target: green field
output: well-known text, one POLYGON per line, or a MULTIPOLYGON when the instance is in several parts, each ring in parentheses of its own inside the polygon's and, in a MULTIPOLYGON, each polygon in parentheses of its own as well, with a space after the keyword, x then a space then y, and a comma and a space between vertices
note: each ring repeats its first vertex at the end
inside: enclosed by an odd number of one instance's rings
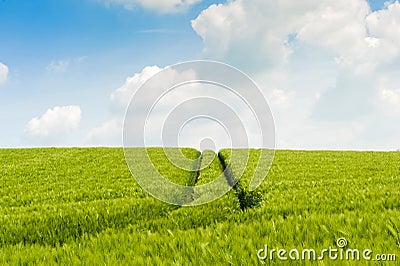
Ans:
MULTIPOLYGON (((240 181, 228 194, 208 204, 192 207, 180 207, 167 204, 153 198, 136 183, 125 162, 123 148, 81 148, 59 149, 0 149, 0 264, 15 264, 154 265, 278 265, 283 262, 276 258, 259 261, 257 251, 267 245, 271 249, 314 249, 318 251, 330 247, 336 247, 336 240, 343 236, 348 242, 346 248, 363 250, 368 248, 373 251, 372 258, 377 254, 396 254, 397 262, 380 263, 395 265, 400 262, 400 152, 285 151, 276 151, 274 161, 270 171, 261 186, 253 193, 247 188, 255 167, 253 158, 257 157, 259 150, 251 150, 249 163, 240 181)), ((221 174, 224 168, 221 158, 230 163, 229 153, 225 149, 218 156, 209 150, 201 155, 207 166, 197 173, 195 165, 188 165, 191 171, 181 170, 171 165, 159 149, 151 149, 157 170, 174 182, 182 184, 206 184, 221 174)), ((334 261, 327 258, 320 261, 293 261, 292 264, 340 265, 344 264, 377 265, 377 261, 334 261)), ((182 153, 194 161, 201 153, 191 149, 183 149, 182 153)), ((235 162, 231 162, 230 171, 234 178, 238 178, 235 162)), ((132 155, 139 169, 141 158, 132 155)), ((196 198, 196 192, 189 191, 187 196, 196 198)), ((152 174, 143 168, 143 175, 152 174)), ((171 153, 181 152, 178 148, 171 153)))

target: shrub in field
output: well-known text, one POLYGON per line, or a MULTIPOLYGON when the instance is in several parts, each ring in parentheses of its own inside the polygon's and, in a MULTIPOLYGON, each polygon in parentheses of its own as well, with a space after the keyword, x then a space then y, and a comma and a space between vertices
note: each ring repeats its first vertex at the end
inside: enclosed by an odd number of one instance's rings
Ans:
POLYGON ((236 196, 237 196, 239 201, 241 210, 244 210, 250 208, 260 207, 261 204, 263 200, 263 197, 261 193, 257 191, 247 191, 240 185, 239 181, 234 187, 236 196))

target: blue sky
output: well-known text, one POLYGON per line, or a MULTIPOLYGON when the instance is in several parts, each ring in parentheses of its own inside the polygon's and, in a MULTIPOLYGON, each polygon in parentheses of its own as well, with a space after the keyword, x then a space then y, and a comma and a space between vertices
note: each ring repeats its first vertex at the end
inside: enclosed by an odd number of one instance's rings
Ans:
MULTIPOLYGON (((0 2, 0 63, 8 69, 0 75, 0 115, 2 123, 0 134, 0 147, 120 145, 121 141, 118 134, 99 133, 103 129, 119 132, 117 119, 121 115, 113 106, 110 96, 121 86, 138 86, 125 81, 136 73, 140 75, 146 66, 157 66, 161 68, 186 60, 207 59, 222 61, 244 70, 262 87, 274 113, 277 129, 277 146, 282 148, 355 149, 400 149, 400 141, 395 140, 400 128, 388 125, 400 120, 396 110, 385 110, 386 102, 396 105, 399 97, 399 70, 397 49, 390 53, 392 47, 384 23, 399 23, 398 3, 393 1, 386 4, 395 7, 377 17, 379 21, 375 23, 374 16, 369 20, 374 30, 367 38, 368 47, 374 47, 374 41, 382 44, 383 50, 375 54, 386 53, 383 58, 370 61, 362 54, 353 57, 345 52, 353 49, 345 46, 355 42, 346 41, 346 34, 328 26, 322 29, 311 29, 317 22, 305 22, 299 17, 308 9, 316 13, 324 9, 309 1, 302 6, 298 5, 290 9, 279 9, 285 5, 271 6, 260 1, 165 1, 173 4, 162 6, 155 0, 153 7, 140 0, 108 0, 59 1, 43 0, 38 1, 4 0, 0 2), (283 41, 279 44, 266 40, 265 45, 257 44, 255 35, 247 35, 252 29, 266 36, 290 36, 290 44, 283 41), (54 113, 67 122, 44 122, 41 118, 56 107, 60 107, 54 113), (365 90, 360 88, 367 86, 360 81, 360 75, 374 79, 370 83, 382 84, 365 90), (342 103, 343 116, 332 119, 332 111, 337 103, 342 103), (260 26, 248 19, 241 23, 237 9, 250 18, 260 17, 260 26), (288 11, 293 24, 284 25, 287 21, 276 22, 288 11), (310 109, 301 118, 292 116, 300 110, 310 109), (246 29, 245 38, 240 38, 240 24, 246 29), (333 129, 338 130, 336 135, 320 137, 333 129), (333 36, 330 42, 322 41, 322 35, 333 36), (372 129, 377 122, 382 130, 372 129), (295 124, 300 118, 305 124, 295 124), (392 85, 384 89, 382 83, 392 85), (355 98, 341 100, 348 95, 355 98), (263 19, 275 15, 276 19, 263 19), (68 112, 72 112, 71 125, 68 112), (98 132, 101 136, 91 139, 98 132), (375 108, 371 113, 364 110, 375 108), (382 100, 373 103, 373 98, 382 100), (220 6, 209 7, 220 2, 220 6), (74 106, 80 109, 64 108, 74 106), (33 124, 34 117, 39 124, 33 124), (312 102, 315 97, 319 102, 312 102)), ((362 17, 385 9, 385 1, 366 1, 354 0, 354 9, 333 5, 333 12, 355 12, 366 4, 370 10, 360 16, 360 21, 348 21, 352 25, 362 25, 362 17)), ((395 42, 399 35, 397 31, 391 33, 395 42)), ((344 20, 353 17, 343 13, 344 20)), ((330 6, 328 0, 321 5, 330 6)))
POLYGON ((191 29, 190 20, 194 18, 205 5, 194 6, 188 13, 166 15, 140 9, 134 10, 127 10, 119 6, 106 7, 104 4, 91 1, 2 1, 0 5, 0 29, 1 33, 0 60, 9 67, 9 81, 1 87, 0 94, 1 114, 7 125, 3 131, 1 146, 30 145, 21 136, 27 121, 45 112, 48 108, 58 105, 78 104, 86 111, 84 116, 91 125, 101 121, 96 115, 107 116, 108 100, 109 94, 124 82, 125 78, 140 70, 148 64, 168 65, 179 61, 199 57, 201 50, 201 40, 191 29), (46 70, 51 62, 68 61, 68 69, 63 73, 53 73, 46 70))

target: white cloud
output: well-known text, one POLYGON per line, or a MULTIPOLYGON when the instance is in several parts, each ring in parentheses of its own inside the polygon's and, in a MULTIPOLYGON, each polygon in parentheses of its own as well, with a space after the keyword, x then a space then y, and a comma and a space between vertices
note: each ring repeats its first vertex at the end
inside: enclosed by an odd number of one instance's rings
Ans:
MULTIPOLYGON (((110 95, 110 103, 113 111, 114 118, 105 122, 101 125, 89 131, 84 140, 84 143, 91 145, 103 145, 107 146, 114 145, 121 146, 122 142, 123 117, 132 97, 143 84, 153 76, 164 69, 157 66, 146 66, 139 73, 135 73, 133 76, 127 78, 124 84, 110 95)), ((149 90, 148 95, 153 95, 149 90)), ((137 115, 147 115, 145 113, 137 115)))
POLYGON ((147 98, 157 97, 160 95, 156 95, 161 88, 169 87, 169 88, 181 82, 181 80, 187 80, 188 78, 191 80, 195 79, 195 73, 190 70, 183 70, 183 72, 180 72, 172 68, 161 68, 157 66, 147 66, 140 73, 135 73, 132 77, 128 77, 123 85, 111 94, 110 99, 111 106, 117 113, 121 113, 126 110, 130 102, 132 97, 138 90, 142 85, 156 74, 162 70, 165 70, 162 81, 159 77, 156 79, 152 79, 151 88, 147 88, 147 91, 140 96, 144 98, 137 104, 141 104, 142 102, 146 102, 147 98))
POLYGON ((142 8, 161 13, 172 13, 183 12, 187 10, 191 6, 195 4, 200 2, 202 0, 105 0, 107 6, 113 4, 122 6, 126 9, 131 10, 138 6, 142 7, 142 8))
POLYGON ((293 25, 289 13, 281 11, 286 16, 276 15, 280 13, 275 1, 266 1, 262 0, 250 1, 242 1, 229 1, 225 4, 212 5, 201 13, 196 19, 192 21, 192 28, 202 37, 204 44, 204 53, 206 57, 221 60, 245 68, 256 69, 260 67, 273 67, 283 64, 291 51, 290 46, 286 45, 287 41, 287 35, 293 32, 293 25))
POLYGON ((278 147, 294 148, 341 149, 393 149, 393 135, 400 134, 400 127, 396 126, 388 127, 398 115, 400 81, 399 77, 400 37, 400 5, 398 1, 388 2, 383 10, 372 12, 366 0, 310 0, 300 1, 284 0, 270 1, 256 0, 252 1, 232 0, 220 5, 212 5, 192 21, 192 27, 204 41, 204 57, 220 60, 235 65, 255 77, 271 105, 275 117, 277 142, 278 147), (384 86, 379 86, 382 76, 386 76, 384 86), (378 125, 380 138, 374 139, 378 125))
POLYGON ((284 64, 288 59, 293 50, 291 43, 301 31, 308 23, 317 28, 320 21, 313 22, 312 19, 322 16, 323 8, 331 3, 343 10, 349 13, 359 7, 351 7, 346 0, 339 0, 340 4, 334 4, 338 1, 328 0, 307 0, 303 1, 281 0, 274 1, 256 0, 251 1, 233 0, 224 4, 212 5, 201 13, 197 18, 192 21, 192 27, 202 38, 204 42, 204 54, 208 57, 222 59, 241 67, 255 66, 258 68, 275 67, 284 64), (350 7, 351 11, 345 10, 350 7))
POLYGON ((299 28, 297 36, 300 40, 331 49, 340 54, 348 50, 348 49, 355 50, 362 45, 366 33, 366 29, 364 24, 365 18, 370 10, 367 2, 363 0, 342 1, 323 1, 314 9, 310 11, 299 28))
MULTIPOLYGON (((123 86, 111 94, 110 102, 121 111, 126 109, 133 95, 135 95, 133 104, 134 112, 130 111, 130 125, 127 130, 140 130, 137 126, 141 120, 147 118, 145 126, 145 144, 151 146, 163 145, 178 146, 178 138, 181 145, 196 147, 200 144, 200 137, 208 135, 213 138, 217 147, 226 145, 227 140, 221 132, 216 130, 218 124, 213 120, 205 119, 201 127, 197 125, 196 130, 200 135, 194 138, 192 130, 184 131, 192 133, 179 136, 179 129, 187 122, 197 124, 190 119, 199 115, 212 117, 220 121, 229 129, 229 133, 236 136, 235 145, 244 145, 244 138, 250 136, 248 140, 252 146, 261 146, 261 141, 259 135, 253 136, 259 132, 258 123, 250 109, 243 100, 234 93, 222 87, 205 83, 186 84, 178 87, 172 87, 184 81, 202 79, 216 74, 215 69, 193 68, 187 69, 177 66, 172 68, 148 67, 128 78, 123 86), (162 69, 164 71, 150 80, 146 88, 137 89, 162 69), (144 103, 154 103, 150 114, 150 106, 144 103), (163 94, 167 88, 172 89, 167 94, 163 94), (236 133, 241 131, 243 134, 236 133)), ((116 143, 120 144, 122 128, 122 112, 114 112, 116 119, 106 122, 89 132, 85 140, 86 143, 98 145, 105 143, 116 143)), ((247 85, 239 86, 243 80, 227 77, 237 88, 240 94, 246 91, 247 85)), ((223 79, 225 74, 220 68, 217 77, 223 79)), ((135 141, 135 145, 144 145, 135 141)), ((292 93, 288 93, 288 97, 292 97, 292 93)), ((246 95, 252 95, 250 91, 246 95)), ((134 133, 127 135, 138 135, 134 133)))
POLYGON ((384 88, 380 90, 379 99, 381 103, 382 108, 383 108, 386 115, 391 116, 396 116, 400 115, 400 89, 390 89, 384 88))
POLYGON ((7 80, 8 76, 9 70, 7 66, 1 62, 0 63, 0 84, 5 82, 7 80))
POLYGON ((139 87, 143 85, 147 80, 157 73, 163 69, 157 66, 147 66, 139 73, 135 73, 132 77, 128 77, 123 85, 110 95, 110 100, 111 104, 114 109, 121 111, 125 111, 132 97, 139 87))
POLYGON ((40 117, 35 117, 30 120, 26 126, 26 132, 27 136, 34 139, 45 140, 51 140, 58 139, 62 138, 73 130, 78 128, 81 120, 81 110, 79 106, 58 106, 47 110, 45 114, 40 117))
POLYGON ((370 35, 374 36, 374 37, 398 44, 400 41, 400 31, 399 27, 400 21, 400 4, 397 0, 396 2, 390 3, 386 5, 386 8, 372 13, 368 15, 366 19, 367 25, 370 35))
MULTIPOLYGON (((132 97, 145 82, 163 69, 157 66, 146 66, 141 72, 136 73, 132 76, 127 78, 124 84, 110 95, 110 103, 114 112, 113 113, 114 118, 105 122, 101 125, 89 131, 84 140, 84 143, 91 145, 118 145, 116 146, 122 145, 122 133, 124 113, 130 102, 132 97)), ((145 98, 141 98, 138 102, 139 105, 144 102, 148 101, 147 97, 154 97, 154 93, 158 93, 158 87, 171 86, 177 84, 181 79, 185 79, 189 77, 194 77, 191 71, 180 73, 172 69, 168 69, 165 77, 161 80, 157 80, 151 84, 152 87, 147 90, 144 94, 140 94, 145 98)), ((142 117, 146 117, 149 110, 144 109, 142 113, 138 113, 134 115, 142 117)), ((138 110, 141 110, 140 105, 138 110)))
POLYGON ((70 64, 69 60, 61 60, 55 61, 53 60, 46 68, 47 71, 54 73, 59 73, 57 74, 65 73, 67 70, 70 64))
POLYGON ((96 145, 111 146, 113 145, 118 146, 122 146, 122 130, 123 126, 120 119, 112 119, 93 129, 85 136, 84 143, 91 145, 96 145))
POLYGON ((400 55, 400 48, 398 44, 400 40, 400 4, 397 2, 387 4, 387 9, 374 12, 370 12, 366 2, 361 1, 351 1, 353 9, 349 8, 341 10, 330 10, 330 14, 323 18, 314 18, 315 22, 305 26, 301 30, 298 35, 299 39, 310 43, 319 45, 332 50, 337 54, 337 63, 341 66, 348 68, 358 73, 372 73, 377 67, 394 61, 400 55))
POLYGON ((270 105, 271 103, 271 108, 274 110, 282 111, 288 109, 292 104, 297 94, 293 91, 287 92, 281 89, 274 89, 267 97, 269 100, 270 105))
POLYGON ((380 64, 393 61, 400 53, 400 4, 396 2, 387 4, 387 9, 371 13, 368 3, 364 0, 313 0, 301 1, 283 0, 271 1, 257 0, 251 1, 233 0, 225 4, 213 5, 201 13, 192 23, 192 27, 202 38, 204 42, 204 54, 208 57, 224 60, 229 63, 246 68, 274 67, 284 64, 293 51, 290 41, 295 40, 330 51, 336 55, 336 60, 339 65, 351 68, 357 72, 362 73, 373 71, 380 64))

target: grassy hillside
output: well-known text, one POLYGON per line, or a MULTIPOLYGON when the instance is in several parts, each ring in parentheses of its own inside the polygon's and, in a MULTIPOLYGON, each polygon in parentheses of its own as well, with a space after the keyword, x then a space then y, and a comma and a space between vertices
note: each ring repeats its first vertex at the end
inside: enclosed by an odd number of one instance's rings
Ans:
MULTIPOLYGON (((0 149, 0 264, 52 263, 57 264, 125 264, 234 265, 279 264, 278 259, 261 261, 257 258, 257 251, 267 245, 272 249, 312 248, 318 250, 336 246, 336 240, 343 236, 348 242, 346 248, 371 249, 374 254, 397 254, 397 264, 400 259, 400 152, 277 151, 274 162, 267 177, 255 193, 263 196, 259 207, 242 209, 237 191, 232 190, 226 195, 211 203, 195 207, 179 207, 160 202, 144 192, 132 177, 125 163, 123 150, 103 148, 89 149, 0 149)), ((159 170, 178 183, 191 183, 195 177, 198 185, 207 183, 221 174, 223 169, 217 156, 210 151, 202 155, 209 164, 196 175, 193 171, 178 170, 168 165, 167 158, 162 156, 156 157, 159 170)), ((242 187, 248 193, 246 189, 255 165, 250 163, 243 176, 242 187)), ((194 150, 187 149, 184 153, 193 160, 200 155, 194 150)), ((326 265, 334 265, 339 262, 326 259, 322 262, 326 265)), ((258 150, 251 150, 250 159, 257 154, 258 150)), ((347 263, 365 265, 365 261, 347 263)), ((157 156, 157 148, 150 151, 157 156)), ((223 158, 230 162, 226 152, 223 158)), ((233 176, 236 170, 232 167, 233 176)))

